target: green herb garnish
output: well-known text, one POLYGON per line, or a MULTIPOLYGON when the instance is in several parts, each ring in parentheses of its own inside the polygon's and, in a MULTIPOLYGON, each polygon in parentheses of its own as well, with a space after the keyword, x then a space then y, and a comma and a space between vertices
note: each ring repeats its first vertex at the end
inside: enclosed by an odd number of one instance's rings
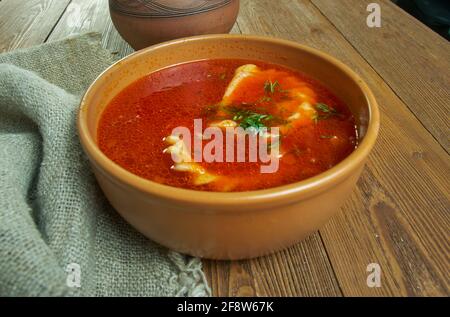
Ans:
POLYGON ((315 107, 317 111, 321 112, 322 113, 317 113, 313 116, 312 120, 317 124, 319 120, 324 120, 334 116, 339 116, 340 114, 337 110, 323 103, 316 103, 315 107))
POLYGON ((269 80, 265 82, 264 87, 264 91, 267 93, 274 94, 276 92, 276 88, 280 86, 279 85, 278 81, 273 82, 270 80, 269 80))
POLYGON ((268 121, 268 120, 272 119, 272 116, 267 114, 261 114, 253 112, 245 111, 234 116, 233 120, 238 121, 240 121, 240 126, 245 129, 252 128, 258 130, 265 127, 264 121, 268 121))
MULTIPOLYGON (((222 106, 220 104, 207 106, 202 109, 202 114, 206 116, 210 117, 217 113, 218 110, 223 111, 229 114, 229 115, 216 116, 215 119, 219 119, 223 120, 231 118, 232 120, 237 122, 239 126, 246 130, 248 129, 257 133, 259 133, 262 128, 266 128, 270 125, 270 126, 287 124, 286 120, 276 116, 266 113, 261 113, 247 109, 236 106, 222 106)), ((249 105, 243 104, 240 106, 247 106, 249 105)))
POLYGON ((333 108, 323 103, 317 103, 315 107, 316 107, 316 109, 321 111, 325 113, 332 113, 337 114, 337 111, 333 108))
POLYGON ((320 138, 323 139, 331 139, 336 137, 333 135, 321 135, 320 138))
POLYGON ((267 127, 266 122, 273 119, 273 116, 269 114, 259 113, 251 111, 252 110, 241 109, 233 107, 228 107, 227 110, 234 115, 232 120, 238 122, 240 127, 247 130, 248 129, 258 131, 263 128, 267 127))
POLYGON ((223 80, 225 80, 226 79, 226 75, 227 74, 223 73, 220 75, 220 79, 223 80))

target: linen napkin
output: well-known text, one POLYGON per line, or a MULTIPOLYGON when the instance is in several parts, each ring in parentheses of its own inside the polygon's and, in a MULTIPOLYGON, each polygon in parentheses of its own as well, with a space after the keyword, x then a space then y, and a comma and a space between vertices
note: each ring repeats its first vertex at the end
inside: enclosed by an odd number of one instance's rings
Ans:
POLYGON ((80 147, 76 127, 76 114, 81 96, 93 80, 114 61, 113 55, 101 47, 99 34, 91 33, 31 48, 0 55, 0 296, 208 296, 210 292, 201 269, 201 261, 197 258, 191 258, 166 249, 149 240, 130 227, 110 206, 97 185, 86 158, 80 147))

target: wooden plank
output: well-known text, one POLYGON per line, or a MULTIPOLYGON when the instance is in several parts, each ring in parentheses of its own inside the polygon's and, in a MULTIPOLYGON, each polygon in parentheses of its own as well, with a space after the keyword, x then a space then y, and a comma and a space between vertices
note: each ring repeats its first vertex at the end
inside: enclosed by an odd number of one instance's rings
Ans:
POLYGON ((48 39, 50 41, 58 40, 73 35, 88 32, 96 32, 103 33, 105 30, 109 22, 108 4, 108 0, 72 0, 48 39))
POLYGON ((71 35, 88 32, 98 32, 102 34, 102 44, 112 52, 120 57, 126 56, 134 51, 120 36, 114 27, 110 18, 108 4, 108 0, 73 0, 60 20, 54 30, 50 35, 48 40, 52 41, 61 39, 71 35))
POLYGON ((343 293, 347 296, 394 295, 449 295, 448 271, 449 239, 448 234, 450 205, 448 188, 450 188, 448 173, 450 166, 447 154, 436 140, 422 125, 384 81, 317 9, 310 1, 292 1, 248 0, 243 2, 238 23, 243 33, 262 34, 294 40, 323 50, 335 56, 357 71, 368 82, 380 104, 382 115, 382 125, 380 137, 356 190, 340 212, 321 232, 329 256, 343 293), (382 288, 370 288, 366 286, 367 265, 374 262, 380 264, 382 271, 382 288))
POLYGON ((237 20, 233 27, 231 31, 229 32, 232 34, 241 34, 241 31, 238 23, 237 20))
POLYGON ((204 261, 204 265, 207 276, 215 296, 229 296, 233 297, 240 296, 341 296, 341 292, 329 262, 319 234, 314 234, 302 242, 292 247, 272 255, 244 261, 204 261))
POLYGON ((241 297, 256 296, 257 294, 252 270, 248 262, 249 261, 205 261, 204 259, 203 264, 205 273, 209 284, 213 292, 213 296, 219 296, 224 297, 228 296, 237 297, 241 297))
POLYGON ((324 246, 319 234, 317 233, 300 243, 288 249, 271 256, 259 258, 251 261, 251 265, 254 272, 258 295, 267 296, 342 296, 342 294, 326 253, 324 246))
POLYGON ((67 6, 71 0, 4 0, 0 2, 0 10, 2 17, 0 21, 0 52, 8 51, 19 48, 23 48, 43 43, 67 6))
POLYGON ((313 0, 313 2, 320 10, 344 36, 364 57, 384 80, 410 109, 449 153, 450 147, 450 141, 449 137, 450 125, 449 115, 450 111, 450 43, 446 40, 388 0, 377 1, 381 6, 382 28, 368 28, 366 24, 367 12, 366 7, 373 0, 347 0, 343 1, 313 0))

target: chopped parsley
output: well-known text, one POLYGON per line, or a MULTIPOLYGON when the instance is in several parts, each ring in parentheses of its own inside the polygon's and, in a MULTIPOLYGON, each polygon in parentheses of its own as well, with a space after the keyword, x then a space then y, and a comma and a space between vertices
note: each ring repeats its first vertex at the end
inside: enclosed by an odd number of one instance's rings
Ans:
POLYGON ((264 91, 269 94, 274 94, 276 91, 277 87, 279 88, 280 85, 279 85, 278 81, 273 82, 270 80, 269 80, 265 82, 264 87, 264 91))
MULTIPOLYGON (((223 120, 230 119, 238 123, 238 124, 242 129, 253 131, 257 133, 262 129, 267 127, 272 126, 287 124, 287 121, 277 116, 262 112, 258 112, 254 110, 246 109, 239 106, 223 106, 219 104, 206 106, 202 110, 202 115, 209 117, 209 119, 223 120), (218 110, 226 113, 229 115, 217 115, 218 110)), ((247 106, 249 105, 243 104, 240 106, 247 106)))
POLYGON ((323 103, 316 103, 315 107, 318 112, 313 116, 312 120, 317 124, 319 120, 324 120, 334 116, 340 116, 340 113, 335 109, 323 103))
POLYGON ((323 103, 317 103, 316 105, 316 109, 324 113, 337 114, 338 112, 333 108, 323 103))
POLYGON ((239 123, 240 127, 244 129, 253 129, 258 131, 262 128, 267 127, 265 123, 273 118, 273 116, 269 114, 264 114, 258 113, 248 110, 238 110, 234 112, 233 120, 239 123))

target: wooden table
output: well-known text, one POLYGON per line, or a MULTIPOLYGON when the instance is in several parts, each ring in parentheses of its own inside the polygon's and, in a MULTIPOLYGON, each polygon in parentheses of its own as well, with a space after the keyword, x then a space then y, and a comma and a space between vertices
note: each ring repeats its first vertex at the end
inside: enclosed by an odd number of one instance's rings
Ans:
MULTIPOLYGON (((338 214, 322 229, 301 243, 276 254, 248 261, 228 262, 205 261, 204 266, 214 295, 235 296, 409 296, 450 295, 449 287, 450 171, 449 149, 450 77, 450 47, 449 43, 387 0, 379 0, 382 12, 382 28, 369 28, 366 24, 368 0, 307 0, 301 1, 243 0, 234 33, 269 35, 293 40, 318 48, 335 56, 350 66, 366 80, 377 97, 382 113, 381 136, 356 189, 338 214), (371 263, 379 263, 381 270, 381 287, 367 287, 367 266, 371 263)), ((110 21, 106 0, 1 0, 0 5, 0 52, 56 40, 81 32, 96 31, 103 34, 103 45, 117 54, 124 56, 133 51, 119 36, 110 21)))

